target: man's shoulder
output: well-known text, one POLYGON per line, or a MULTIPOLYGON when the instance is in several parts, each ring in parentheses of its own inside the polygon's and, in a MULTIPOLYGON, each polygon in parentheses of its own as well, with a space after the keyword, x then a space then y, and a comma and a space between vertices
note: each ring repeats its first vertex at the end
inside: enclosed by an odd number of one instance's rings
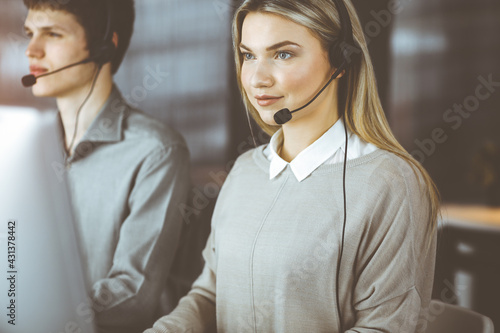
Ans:
POLYGON ((160 120, 153 117, 140 110, 131 108, 126 113, 123 122, 123 135, 125 140, 135 140, 148 142, 153 147, 162 147, 166 148, 175 146, 186 147, 185 141, 181 134, 160 120))

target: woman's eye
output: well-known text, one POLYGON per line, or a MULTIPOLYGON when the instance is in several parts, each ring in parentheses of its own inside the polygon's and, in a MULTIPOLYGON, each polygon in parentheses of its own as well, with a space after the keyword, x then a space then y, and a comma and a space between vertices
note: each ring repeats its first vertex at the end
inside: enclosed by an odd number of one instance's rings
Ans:
POLYGON ((282 60, 286 60, 290 58, 292 55, 288 52, 281 51, 277 53, 278 59, 282 60))
POLYGON ((59 38, 63 36, 59 34, 54 32, 49 32, 48 34, 49 36, 55 38, 59 38))
POLYGON ((249 53, 244 53, 242 54, 245 61, 246 60, 251 60, 253 59, 253 55, 249 53))

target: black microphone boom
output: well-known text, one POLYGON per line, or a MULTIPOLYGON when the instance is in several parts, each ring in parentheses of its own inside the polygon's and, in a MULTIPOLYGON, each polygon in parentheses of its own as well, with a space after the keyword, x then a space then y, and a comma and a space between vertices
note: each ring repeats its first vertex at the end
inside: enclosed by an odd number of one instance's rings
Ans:
POLYGON ((336 71, 322 89, 306 104, 299 108, 295 110, 291 111, 287 108, 282 109, 275 113, 273 117, 275 121, 278 125, 282 125, 286 123, 292 119, 292 114, 305 108, 315 101, 334 79, 336 79, 345 68, 347 63, 345 61, 336 71))
POLYGON ((76 63, 74 63, 59 69, 52 72, 42 74, 38 76, 32 75, 34 74, 27 75, 22 78, 22 83, 24 87, 31 87, 36 84, 38 78, 39 78, 51 75, 75 66, 91 62, 95 59, 92 58, 88 58, 84 60, 76 63))

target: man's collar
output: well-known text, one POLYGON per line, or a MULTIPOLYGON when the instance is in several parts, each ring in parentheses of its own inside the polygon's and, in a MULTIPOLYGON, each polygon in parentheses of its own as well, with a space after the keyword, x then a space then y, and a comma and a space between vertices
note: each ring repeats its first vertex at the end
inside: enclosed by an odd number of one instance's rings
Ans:
POLYGON ((74 154, 67 159, 67 163, 72 163, 88 155, 93 151, 93 147, 101 143, 109 143, 121 141, 123 137, 122 129, 124 120, 130 108, 115 85, 114 84, 110 95, 102 108, 87 130, 83 137, 75 148, 74 154))
POLYGON ((96 117, 87 130, 80 142, 117 142, 122 140, 122 128, 124 115, 129 108, 116 86, 113 85, 111 93, 108 99, 96 117))

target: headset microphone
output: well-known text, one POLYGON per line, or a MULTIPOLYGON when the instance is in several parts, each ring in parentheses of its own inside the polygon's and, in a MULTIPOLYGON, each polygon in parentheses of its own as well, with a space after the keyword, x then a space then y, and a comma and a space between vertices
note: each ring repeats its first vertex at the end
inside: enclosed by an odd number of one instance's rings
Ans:
POLYGON ((33 75, 27 75, 22 78, 22 83, 25 88, 31 87, 36 84, 38 78, 33 75))
POLYGON ((31 87, 36 84, 38 78, 42 78, 43 77, 52 75, 62 71, 78 65, 85 64, 91 62, 95 60, 94 58, 88 58, 84 60, 76 63, 74 63, 54 71, 36 76, 32 74, 24 76, 22 79, 22 83, 24 87, 31 87))
POLYGON ((51 75, 75 66, 92 62, 96 62, 99 67, 101 67, 108 62, 112 60, 116 52, 114 42, 113 44, 113 39, 112 20, 113 22, 112 12, 113 8, 110 0, 105 2, 107 17, 106 29, 103 40, 96 45, 90 48, 90 57, 84 60, 69 65, 54 71, 36 76, 32 74, 24 76, 22 79, 22 83, 24 87, 31 87, 36 84, 38 78, 40 78, 51 75))
POLYGON ((321 94, 330 84, 334 79, 336 79, 345 68, 347 63, 345 61, 336 71, 322 89, 306 104, 299 108, 292 111, 286 108, 280 110, 274 114, 274 120, 278 125, 282 125, 286 123, 292 119, 292 114, 301 110, 305 108, 315 101, 321 94))

